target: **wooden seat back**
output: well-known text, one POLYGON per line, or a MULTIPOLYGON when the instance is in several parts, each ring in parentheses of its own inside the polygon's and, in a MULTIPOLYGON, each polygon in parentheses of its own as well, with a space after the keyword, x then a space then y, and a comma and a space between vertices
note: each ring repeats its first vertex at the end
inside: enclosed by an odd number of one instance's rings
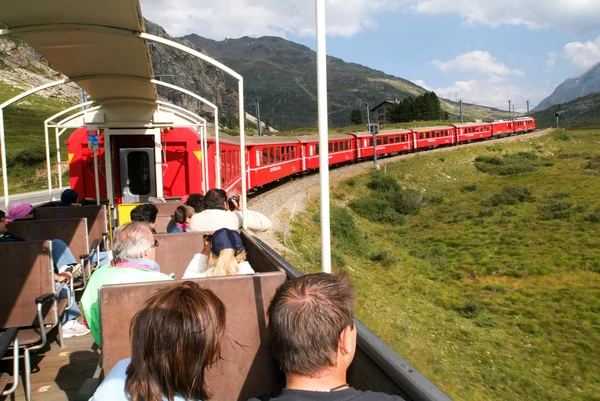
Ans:
POLYGON ((202 252, 204 243, 203 237, 203 233, 197 232, 191 232, 189 233, 159 234, 155 234, 153 237, 159 241, 159 246, 156 250, 156 261, 163 273, 168 274, 175 273, 175 279, 182 279, 185 271, 190 262, 196 253, 202 252))
MULTIPOLYGON (((278 380, 278 369, 273 359, 267 327, 267 309, 276 289, 285 281, 285 274, 281 272, 209 278, 191 280, 213 291, 222 301, 227 308, 226 333, 221 344, 222 359, 208 369, 206 381, 213 400, 246 400, 254 396, 270 393, 278 380)), ((131 320, 149 298, 159 290, 175 285, 181 281, 158 282, 107 286, 100 288, 100 301, 103 369, 106 376, 118 361, 131 356, 130 342, 127 335, 131 320)))
POLYGON ((90 243, 96 240, 101 241, 104 233, 108 233, 108 217, 106 205, 92 205, 90 206, 44 207, 35 209, 35 220, 48 220, 57 219, 80 218, 87 218, 88 230, 88 234, 90 243))
MULTIPOLYGON (((37 324, 37 308, 34 300, 41 295, 54 292, 54 283, 52 271, 52 263, 49 239, 44 241, 33 241, 0 243, 0 258, 2 265, 0 272, 0 328, 19 327, 29 327, 37 324)), ((45 313, 45 323, 54 324, 54 313, 45 313)))
POLYGON ((163 215, 159 214, 156 218, 156 232, 162 234, 167 233, 169 228, 173 225, 175 224, 174 219, 172 215, 163 215))
POLYGON ((183 205, 183 203, 178 201, 168 201, 170 202, 160 203, 154 203, 153 205, 157 207, 158 211, 158 215, 173 215, 177 207, 183 205))
POLYGON ((46 220, 27 220, 11 222, 7 226, 8 232, 27 241, 34 241, 59 239, 64 241, 72 252, 76 259, 81 255, 89 253, 89 245, 87 223, 87 218, 64 218, 66 219, 46 220))

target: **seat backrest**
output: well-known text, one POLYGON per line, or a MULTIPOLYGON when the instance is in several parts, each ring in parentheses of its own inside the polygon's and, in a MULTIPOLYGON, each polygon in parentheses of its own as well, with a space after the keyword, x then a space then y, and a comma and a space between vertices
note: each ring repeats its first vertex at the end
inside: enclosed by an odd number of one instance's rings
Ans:
POLYGON ((159 214, 156 218, 156 232, 159 233, 167 233, 169 228, 173 225, 175 224, 174 219, 172 215, 163 215, 159 214))
POLYGON ((76 258, 83 254, 88 254, 89 248, 87 222, 87 218, 64 218, 66 219, 46 220, 25 220, 12 222, 7 225, 8 232, 27 241, 36 241, 50 239, 59 239, 65 242, 76 258))
POLYGON ((203 237, 203 233, 197 232, 191 232, 189 233, 157 234, 153 237, 159 241, 159 246, 156 250, 156 261, 163 273, 168 274, 175 273, 175 279, 181 279, 188 265, 196 253, 202 252, 204 242, 203 237))
MULTIPOLYGON (((278 379, 278 369, 273 358, 267 327, 267 309, 276 289, 285 281, 285 274, 281 272, 209 278, 191 280, 213 291, 224 303, 227 310, 226 335, 222 342, 222 359, 211 366, 207 373, 207 385, 213 400, 246 400, 253 396, 270 393, 278 379)), ((106 376, 118 361, 131 356, 130 343, 127 334, 131 320, 149 298, 159 290, 176 284, 181 281, 158 282, 107 286, 100 288, 100 301, 103 369, 106 376)))
POLYGON ((154 203, 154 206, 156 206, 158 210, 158 214, 161 215, 173 215, 177 207, 183 205, 183 203, 178 201, 168 201, 170 202, 160 203, 154 203))
POLYGON ((63 219, 70 218, 87 218, 88 223, 88 232, 90 243, 97 239, 101 241, 103 233, 108 233, 108 227, 107 210, 105 205, 92 205, 90 206, 46 207, 36 208, 35 213, 35 220, 63 219))
MULTIPOLYGON (((54 283, 52 271, 52 261, 50 251, 50 241, 28 241, 22 242, 0 243, 0 258, 2 265, 0 272, 0 328, 19 327, 26 327, 34 325, 37 321, 37 308, 35 302, 35 298, 54 291, 54 283)), ((46 313, 46 323, 54 323, 54 313, 46 313)))

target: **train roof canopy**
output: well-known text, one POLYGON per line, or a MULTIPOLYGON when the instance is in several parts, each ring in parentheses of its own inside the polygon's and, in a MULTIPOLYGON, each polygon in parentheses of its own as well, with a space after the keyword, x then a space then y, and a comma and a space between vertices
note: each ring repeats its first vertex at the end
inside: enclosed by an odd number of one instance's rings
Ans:
POLYGON ((92 1, 70 0, 20 0, 0 2, 0 23, 13 33, 17 34, 53 65, 57 69, 74 81, 99 103, 112 99, 130 99, 138 101, 156 102, 157 96, 155 85, 150 82, 153 76, 147 42, 139 37, 139 33, 144 31, 143 18, 138 0, 112 0, 92 1))

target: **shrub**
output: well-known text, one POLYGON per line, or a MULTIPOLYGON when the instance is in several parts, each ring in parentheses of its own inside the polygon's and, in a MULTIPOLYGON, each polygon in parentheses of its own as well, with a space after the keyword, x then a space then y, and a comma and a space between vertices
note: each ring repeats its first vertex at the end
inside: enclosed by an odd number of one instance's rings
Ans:
POLYGON ((357 180, 354 178, 350 178, 343 182, 347 185, 351 187, 355 187, 357 184, 357 180))
POLYGON ((379 251, 372 253, 369 257, 370 260, 377 263, 381 264, 381 265, 386 267, 391 265, 392 264, 394 260, 392 255, 390 251, 384 250, 383 251, 379 251))
POLYGON ((444 198, 441 196, 431 195, 426 197, 426 202, 431 204, 438 205, 442 204, 444 202, 444 198))
POLYGON ((475 184, 468 184, 470 185, 463 186, 461 190, 464 192, 475 192, 477 189, 477 185, 475 184))
POLYGON ((332 249, 331 254, 331 260, 333 265, 337 267, 342 267, 346 266, 346 261, 342 254, 338 252, 334 249, 332 249))
POLYGON ((384 174, 380 173, 376 173, 372 175, 370 182, 367 185, 368 188, 374 191, 381 192, 388 192, 401 189, 397 181, 393 178, 384 174))
POLYGON ((504 187, 500 193, 494 194, 490 200, 490 204, 493 206, 506 205, 513 205, 518 203, 529 202, 534 200, 530 189, 525 187, 510 186, 512 187, 504 187))
POLYGON ((388 223, 396 225, 400 225, 405 223, 405 217, 397 213, 391 206, 389 202, 383 199, 370 197, 363 198, 359 198, 354 200, 349 203, 349 207, 360 216, 374 222, 379 222, 388 223))
POLYGON ((552 134, 553 139, 554 139, 558 141, 571 141, 572 138, 571 137, 568 132, 564 131, 557 131, 552 134))
POLYGON ((510 175, 535 171, 537 166, 548 166, 554 164, 548 160, 543 160, 539 161, 539 156, 531 152, 519 152, 515 154, 504 155, 502 158, 494 156, 480 156, 475 159, 475 166, 479 171, 490 174, 499 175, 510 175))
POLYGON ((399 190, 392 194, 393 195, 387 198, 393 208, 397 213, 404 214, 416 213, 421 209, 423 201, 423 196, 420 191, 409 189, 404 190, 399 190))
POLYGON ((584 167, 585 169, 589 169, 600 170, 600 155, 596 155, 596 156, 590 158, 584 167))
POLYGON ((14 164, 21 163, 25 166, 35 165, 45 161, 46 157, 45 148, 40 145, 36 146, 32 146, 20 152, 14 157, 13 162, 14 164))
POLYGON ((543 220, 562 219, 569 219, 573 213, 573 204, 569 202, 565 201, 561 201, 557 200, 544 205, 538 207, 538 211, 543 220))
POLYGON ((584 220, 591 222, 598 223, 600 223, 600 208, 596 208, 593 212, 584 217, 584 220))

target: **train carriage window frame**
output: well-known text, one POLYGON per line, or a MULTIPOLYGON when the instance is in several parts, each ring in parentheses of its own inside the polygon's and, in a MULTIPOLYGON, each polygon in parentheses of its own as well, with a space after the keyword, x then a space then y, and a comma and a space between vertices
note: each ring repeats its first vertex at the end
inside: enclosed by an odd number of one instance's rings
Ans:
POLYGON ((315 150, 315 154, 318 155, 319 155, 320 151, 320 148, 318 144, 314 145, 313 145, 315 150))
POLYGON ((275 162, 278 163, 281 161, 281 146, 280 148, 279 146, 275 148, 275 162))
POLYGON ((151 180, 150 182, 151 175, 149 170, 150 166, 150 159, 147 152, 137 151, 133 151, 127 154, 127 171, 129 178, 129 192, 133 195, 140 196, 149 195, 151 190, 151 180))
POLYGON ((389 138, 390 137, 386 136, 384 137, 383 138, 383 144, 386 145, 389 143, 389 138))
POLYGON ((270 164, 276 163, 275 162, 275 149, 274 147, 270 147, 270 164))
POLYGON ((369 146, 372 147, 374 146, 374 140, 375 139, 371 138, 369 140, 369 146))
POLYGON ((432 138, 431 137, 431 133, 430 132, 426 132, 425 138, 428 139, 432 138))
POLYGON ((332 153, 333 149, 333 144, 334 143, 330 142, 328 144, 328 152, 331 153, 332 153))
POLYGON ((377 140, 377 145, 382 145, 383 141, 384 140, 380 137, 378 137, 377 140))
POLYGON ((424 133, 422 132, 420 133, 419 134, 419 138, 420 140, 424 139, 424 133))
POLYGON ((339 142, 334 142, 333 145, 334 152, 338 152, 339 150, 339 142))

